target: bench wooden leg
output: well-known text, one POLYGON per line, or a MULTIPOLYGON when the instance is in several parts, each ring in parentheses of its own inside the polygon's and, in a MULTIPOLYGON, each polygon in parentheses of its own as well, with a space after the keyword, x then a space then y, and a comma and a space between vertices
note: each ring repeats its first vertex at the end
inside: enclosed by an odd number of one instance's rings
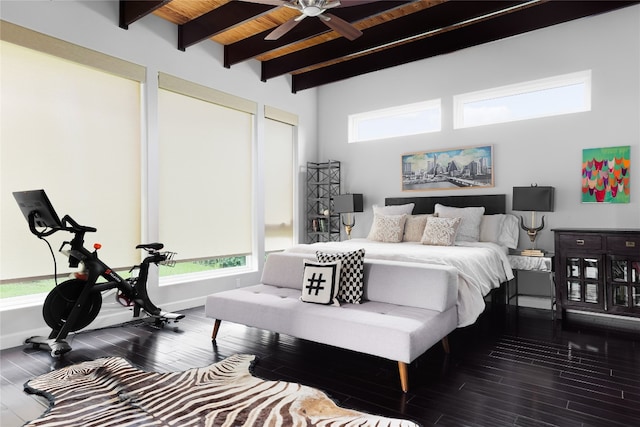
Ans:
POLYGON ((403 392, 408 392, 408 366, 405 362, 398 361, 399 372, 400 376, 401 387, 403 392))
POLYGON ((450 348, 448 338, 448 336, 445 336, 442 340, 443 350, 444 348, 445 353, 449 354, 450 352, 450 348))
POLYGON ((211 338, 213 342, 214 340, 215 342, 218 333, 221 322, 221 320, 220 319, 216 319, 214 325, 211 338))

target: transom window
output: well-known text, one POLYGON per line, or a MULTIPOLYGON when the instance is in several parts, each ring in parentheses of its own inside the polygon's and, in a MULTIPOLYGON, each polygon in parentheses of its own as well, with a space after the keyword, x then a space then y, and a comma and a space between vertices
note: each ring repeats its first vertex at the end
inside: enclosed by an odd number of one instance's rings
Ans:
POLYGON ((454 96, 454 128, 464 128, 515 121, 587 111, 591 111, 591 70, 579 72, 478 91, 454 96))
POLYGON ((349 130, 348 142, 358 142, 433 132, 441 131, 441 99, 427 101, 393 107, 350 115, 348 116, 349 130))

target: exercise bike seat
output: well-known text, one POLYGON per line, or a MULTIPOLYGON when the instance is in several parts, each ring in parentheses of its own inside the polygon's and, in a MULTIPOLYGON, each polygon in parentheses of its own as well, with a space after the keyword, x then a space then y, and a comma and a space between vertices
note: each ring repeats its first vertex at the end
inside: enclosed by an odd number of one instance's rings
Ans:
POLYGON ((150 243, 146 244, 140 244, 136 246, 136 249, 147 249, 160 250, 165 246, 161 243, 150 243))

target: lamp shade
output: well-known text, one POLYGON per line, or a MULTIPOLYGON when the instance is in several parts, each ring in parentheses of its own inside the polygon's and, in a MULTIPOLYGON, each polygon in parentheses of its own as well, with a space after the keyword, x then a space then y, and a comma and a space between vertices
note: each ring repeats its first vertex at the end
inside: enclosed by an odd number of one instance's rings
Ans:
POLYGON ((334 213, 344 213, 363 212, 363 194, 343 194, 333 197, 334 207, 334 213))
POLYGON ((512 210, 517 211, 527 211, 550 212, 554 211, 554 187, 546 186, 530 186, 528 187, 513 187, 512 210))

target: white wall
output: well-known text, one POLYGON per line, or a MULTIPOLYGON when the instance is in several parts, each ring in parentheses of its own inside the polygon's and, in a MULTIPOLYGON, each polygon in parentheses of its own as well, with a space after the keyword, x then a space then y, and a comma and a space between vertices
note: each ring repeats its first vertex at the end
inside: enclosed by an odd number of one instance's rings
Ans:
MULTIPOLYGON (((319 89, 319 128, 320 160, 331 159, 342 161, 343 191, 365 194, 365 213, 357 214, 357 225, 351 234, 355 237, 366 237, 372 221, 371 204, 384 204, 384 198, 391 196, 419 196, 505 193, 510 211, 512 187, 534 183, 556 187, 555 212, 545 214, 546 229, 539 235, 538 247, 553 250, 553 234, 551 228, 567 227, 640 228, 640 6, 631 6, 618 11, 570 22, 527 34, 327 85, 319 89), (452 95, 588 69, 592 69, 592 112, 465 129, 453 130, 452 95), (415 192, 401 192, 401 154, 409 152, 490 144, 494 146, 495 188, 476 190, 450 190, 415 192), (347 115, 355 113, 441 97, 443 109, 443 131, 438 133, 355 144, 347 144, 347 115), (631 145, 631 204, 581 204, 581 165, 583 148, 631 145)), ((528 246, 529 240, 521 230, 521 245, 528 246)))
MULTIPOLYGON (((147 80, 144 94, 146 105, 146 145, 153 156, 157 141, 157 73, 164 72, 203 85, 258 102, 260 117, 265 104, 299 115, 298 158, 300 166, 317 159, 317 90, 313 89, 292 94, 289 77, 276 78, 266 83, 260 81, 260 69, 258 61, 249 61, 227 69, 223 67, 223 47, 213 42, 206 41, 189 48, 184 52, 177 50, 177 26, 152 15, 145 17, 125 30, 118 27, 118 1, 9 1, 3 0, 0 9, 1 19, 60 39, 147 67, 147 80)), ((167 310, 177 310, 204 304, 204 296, 217 290, 255 283, 259 278, 259 271, 254 271, 246 274, 192 282, 188 284, 158 287, 155 283, 150 285, 150 294, 156 304, 167 310)), ((40 305, 25 307, 2 308, 0 312, 0 346, 4 348, 21 344, 27 336, 39 334, 49 334, 49 330, 42 319, 40 305)), ((150 242, 157 234, 157 212, 154 208, 157 204, 158 189, 155 181, 150 180, 148 193, 143 192, 149 207, 146 235, 150 242)), ((108 304, 91 327, 97 327, 130 319, 130 313, 112 304, 108 304)), ((256 194, 255 222, 258 233, 255 244, 259 248, 257 259, 263 259, 263 220, 262 197, 256 194)), ((264 140, 262 119, 256 119, 256 143, 259 147, 264 140)), ((298 199, 304 199, 306 190, 303 184, 298 187, 298 199)), ((41 254, 33 254, 46 260, 50 257, 44 244, 41 254)), ((298 212, 299 223, 304 225, 304 203, 298 212)), ((157 172, 152 163, 148 173, 152 178, 157 172)), ((261 179, 256 176, 256 188, 261 188, 261 179)), ((2 209, 15 209, 15 206, 3 206, 2 209)), ((256 165, 260 166, 261 158, 257 158, 256 165)), ((2 187, 2 192, 13 190, 2 187)))

